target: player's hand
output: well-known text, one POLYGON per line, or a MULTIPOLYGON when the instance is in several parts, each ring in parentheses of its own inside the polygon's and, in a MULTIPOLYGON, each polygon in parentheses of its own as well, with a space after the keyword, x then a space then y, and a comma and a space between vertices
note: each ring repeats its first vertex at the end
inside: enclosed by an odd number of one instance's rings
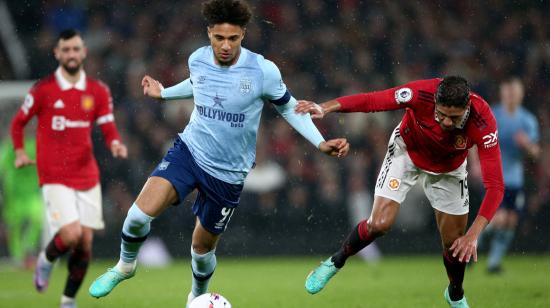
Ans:
POLYGON ((295 108, 295 112, 297 113, 301 113, 303 114, 308 113, 310 114, 312 119, 321 119, 324 117, 325 113, 322 107, 314 102, 305 100, 299 100, 298 103, 295 108))
POLYGON ((518 146, 525 149, 528 148, 531 143, 529 136, 524 132, 522 130, 514 135, 514 140, 518 146))
POLYGON ((320 151, 328 155, 332 156, 341 157, 345 157, 348 153, 350 148, 349 144, 345 138, 338 138, 322 142, 319 146, 320 151))
POLYGON ((164 88, 160 82, 147 75, 145 75, 142 80, 141 84, 143 88, 143 94, 150 97, 157 99, 161 99, 161 92, 164 88))
POLYGON ((453 244, 450 249, 453 257, 458 257, 459 261, 462 262, 468 263, 472 257, 474 262, 477 262, 477 236, 467 234, 462 236, 455 240, 453 244))
POLYGON ((15 168, 20 168, 26 166, 31 165, 36 163, 35 160, 30 159, 24 150, 25 149, 16 149, 15 152, 16 156, 14 164, 15 168))
POLYGON ((111 150, 110 148, 113 157, 118 158, 126 159, 128 154, 127 147, 123 144, 116 140, 111 143, 111 150))

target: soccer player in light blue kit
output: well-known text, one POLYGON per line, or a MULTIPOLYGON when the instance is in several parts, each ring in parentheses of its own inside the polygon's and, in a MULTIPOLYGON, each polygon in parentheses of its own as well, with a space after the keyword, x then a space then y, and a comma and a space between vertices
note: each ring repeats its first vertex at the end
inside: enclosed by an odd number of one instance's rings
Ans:
POLYGON ((245 177, 254 164, 257 131, 264 102, 269 101, 285 119, 302 135, 322 152, 332 156, 345 156, 349 150, 349 145, 345 139, 324 140, 309 116, 295 113, 296 99, 292 97, 283 82, 277 66, 260 55, 241 47, 246 25, 251 17, 249 6, 242 1, 224 0, 214 0, 203 4, 203 14, 208 24, 208 34, 210 46, 199 48, 189 58, 190 78, 172 87, 164 89, 158 81, 148 76, 144 77, 142 83, 145 96, 167 100, 194 97, 195 106, 189 123, 147 181, 137 199, 128 212, 123 226, 120 259, 117 265, 95 280, 89 290, 91 295, 98 298, 109 294, 118 283, 135 275, 137 252, 149 233, 151 221, 171 205, 179 203, 194 189, 198 189, 198 196, 192 208, 197 217, 192 239, 192 287, 188 297, 188 304, 196 297, 207 292, 208 283, 216 266, 215 248, 221 234, 226 228, 238 204, 245 177))
POLYGON ((513 239, 518 222, 525 209, 524 182, 524 160, 526 155, 532 158, 537 158, 540 154, 538 121, 534 115, 521 106, 524 96, 524 88, 520 78, 512 77, 503 81, 500 86, 500 92, 501 104, 497 105, 493 110, 497 123, 501 149, 505 187, 504 199, 491 224, 492 239, 489 247, 488 266, 488 273, 498 274, 502 271, 501 260, 506 253, 513 239))

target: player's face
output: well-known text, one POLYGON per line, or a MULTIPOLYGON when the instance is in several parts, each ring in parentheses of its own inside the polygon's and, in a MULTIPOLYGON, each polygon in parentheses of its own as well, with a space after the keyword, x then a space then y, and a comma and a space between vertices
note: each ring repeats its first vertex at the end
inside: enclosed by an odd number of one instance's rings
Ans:
POLYGON ((86 56, 86 49, 83 42, 82 38, 79 36, 75 36, 71 38, 66 40, 60 39, 57 45, 54 50, 55 57, 58 61, 62 68, 72 75, 76 74, 81 68, 84 60, 86 56))
POLYGON ((466 108, 462 108, 451 106, 445 106, 437 104, 435 106, 435 112, 440 124, 441 128, 446 131, 451 131, 460 124, 469 106, 469 103, 466 108))
POLYGON ((237 25, 234 25, 227 23, 218 24, 208 27, 208 34, 214 53, 216 61, 219 65, 226 66, 234 64, 237 60, 240 53, 241 43, 244 37, 245 29, 237 25))
POLYGON ((500 88, 500 92, 501 102, 506 106, 513 109, 522 103, 524 95, 524 91, 523 84, 518 80, 515 80, 501 84, 500 88))

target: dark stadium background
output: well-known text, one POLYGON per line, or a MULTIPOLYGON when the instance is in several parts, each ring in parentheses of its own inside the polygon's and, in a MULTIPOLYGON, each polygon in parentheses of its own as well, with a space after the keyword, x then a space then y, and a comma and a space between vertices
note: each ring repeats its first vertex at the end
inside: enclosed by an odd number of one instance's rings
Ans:
MULTIPOLYGON (((525 81, 527 96, 524 105, 537 115, 541 125, 543 151, 550 154, 550 2, 546 1, 288 1, 251 1, 256 11, 243 44, 246 48, 263 54, 280 67, 286 83, 295 97, 319 101, 355 92, 387 88, 410 80, 457 74, 467 77, 475 90, 493 104, 498 100, 498 80, 514 73, 525 81)), ((6 1, 18 38, 24 48, 26 74, 18 73, 7 51, 14 43, 4 39, 0 46, 0 80, 34 80, 52 72, 57 67, 51 51, 58 31, 72 26, 82 31, 89 50, 85 68, 88 75, 101 79, 110 86, 115 100, 116 121, 129 149, 129 159, 123 162, 112 159, 104 147, 99 132, 94 132, 95 150, 101 166, 106 228, 95 240, 94 255, 100 257, 113 257, 117 254, 122 221, 139 190, 178 132, 185 126, 192 107, 191 100, 162 104, 143 97, 139 81, 145 73, 159 79, 167 87, 187 77, 187 57, 194 49, 207 44, 206 27, 200 14, 200 1, 12 1, 6 1)), ((402 113, 332 116, 317 124, 327 137, 347 136, 353 146, 350 155, 342 160, 329 159, 318 153, 266 104, 258 142, 258 164, 269 176, 242 195, 242 201, 217 251, 226 255, 298 255, 325 254, 334 250, 350 227, 348 204, 355 198, 370 194, 385 152, 390 131, 397 125, 402 113), (278 183, 271 174, 285 174, 285 184, 278 183)), ((538 163, 529 163, 527 173, 528 211, 514 244, 515 252, 548 252, 550 248, 550 155, 544 155, 538 163)), ((412 193, 391 233, 377 242, 383 253, 439 253, 440 245, 431 208, 419 193, 412 193)), ((188 257, 193 220, 188 199, 182 206, 168 210, 152 224, 152 234, 163 239, 174 256, 188 257)), ((475 167, 470 169, 471 219, 476 213, 482 191, 479 172, 475 167)), ((1 117, 0 138, 8 138, 7 128, 15 107, 1 117)), ((1 238, 0 255, 5 255, 5 238, 1 238)))

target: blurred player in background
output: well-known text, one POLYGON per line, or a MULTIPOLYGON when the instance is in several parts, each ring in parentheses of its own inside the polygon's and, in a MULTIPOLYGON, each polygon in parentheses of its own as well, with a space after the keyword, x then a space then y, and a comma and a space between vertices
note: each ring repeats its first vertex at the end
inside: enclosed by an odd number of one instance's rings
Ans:
MULTIPOLYGON (((30 168, 18 169, 14 167, 15 155, 11 141, 5 140, 0 147, 0 179, 2 183, 2 195, 3 199, 2 218, 7 228, 7 245, 9 254, 11 259, 15 265, 27 268, 31 267, 30 263, 38 251, 40 243, 43 219, 43 210, 37 172, 35 168, 30 168)), ((36 155, 36 144, 35 140, 30 138, 25 141, 24 146, 26 153, 29 153, 29 158, 34 162, 36 155)))
POLYGON ((262 56, 240 46, 252 14, 248 5, 244 1, 214 0, 203 3, 203 14, 208 24, 207 29, 210 45, 200 48, 190 55, 188 62, 191 77, 172 87, 164 89, 158 81, 148 76, 144 77, 142 83, 144 94, 154 98, 166 100, 194 97, 195 106, 188 125, 176 139, 174 145, 151 175, 128 213, 123 226, 120 260, 116 266, 94 281, 89 290, 92 296, 101 297, 109 294, 118 283, 135 275, 136 259, 140 247, 149 233, 151 221, 172 205, 180 203, 193 189, 198 189, 198 195, 193 207, 193 213, 197 216, 191 247, 192 286, 187 301, 188 305, 195 297, 207 292, 208 284, 216 266, 215 248, 220 237, 226 228, 239 202, 244 180, 255 162, 256 140, 261 112, 265 102, 270 102, 291 126, 323 153, 333 156, 345 156, 350 148, 345 139, 324 140, 308 115, 297 114, 294 110, 297 102, 287 89, 276 65, 262 56))
POLYGON ((521 106, 524 96, 524 87, 522 81, 516 77, 510 77, 502 82, 500 86, 500 104, 493 108, 493 112, 497 121, 502 158, 505 189, 503 202, 485 233, 492 236, 489 247, 488 268, 489 273, 498 273, 502 271, 501 262, 513 239, 518 222, 525 210, 524 171, 524 162, 525 156, 535 159, 539 157, 540 151, 538 122, 535 116, 526 109, 521 106))
POLYGON ((22 106, 12 121, 11 133, 16 155, 15 167, 20 168, 34 163, 23 148, 24 127, 33 116, 38 116, 37 141, 37 168, 44 201, 46 205, 49 229, 53 237, 45 249, 38 257, 34 279, 36 289, 43 293, 47 288, 54 261, 69 251, 68 266, 69 273, 61 301, 61 307, 76 307, 75 296, 83 280, 90 261, 93 237, 93 231, 104 227, 98 165, 93 155, 91 133, 94 122, 100 127, 107 146, 114 157, 127 158, 127 148, 122 143, 114 122, 112 99, 108 87, 99 81, 86 76, 82 66, 86 55, 86 49, 80 34, 74 30, 67 30, 60 33, 53 52, 60 65, 54 73, 37 82, 30 90, 22 106))
POLYGON ((331 112, 371 112, 406 109, 404 117, 391 136, 387 153, 376 184, 373 208, 369 219, 361 221, 348 236, 339 250, 310 273, 306 281, 306 290, 312 294, 319 292, 344 265, 347 259, 389 231, 407 194, 419 179, 423 182, 424 190, 434 210, 443 248, 443 260, 450 283, 444 292, 444 297, 451 307, 468 307, 462 286, 464 277, 465 265, 472 258, 477 262, 477 239, 495 213, 503 196, 502 167, 498 142, 496 122, 488 104, 479 96, 471 92, 468 82, 461 77, 452 76, 442 79, 419 80, 390 89, 341 97, 318 105, 312 102, 301 101, 296 111, 310 113, 317 119, 331 112), (477 145, 486 193, 477 216, 466 233, 469 207, 469 197, 467 184, 466 158, 470 147, 477 145))

